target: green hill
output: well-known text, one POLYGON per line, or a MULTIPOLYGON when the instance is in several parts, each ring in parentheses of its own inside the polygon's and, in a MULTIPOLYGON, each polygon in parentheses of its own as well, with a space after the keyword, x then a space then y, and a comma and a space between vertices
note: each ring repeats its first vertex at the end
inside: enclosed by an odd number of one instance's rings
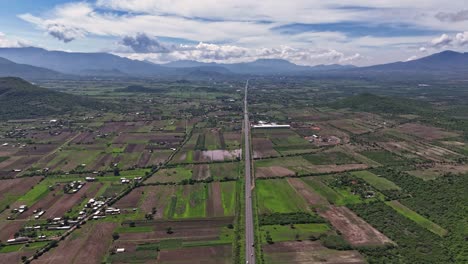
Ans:
POLYGON ((82 97, 59 92, 39 87, 31 84, 23 79, 11 77, 0 78, 0 120, 17 119, 23 119, 47 116, 75 112, 81 110, 100 109, 106 106, 97 101, 82 97))

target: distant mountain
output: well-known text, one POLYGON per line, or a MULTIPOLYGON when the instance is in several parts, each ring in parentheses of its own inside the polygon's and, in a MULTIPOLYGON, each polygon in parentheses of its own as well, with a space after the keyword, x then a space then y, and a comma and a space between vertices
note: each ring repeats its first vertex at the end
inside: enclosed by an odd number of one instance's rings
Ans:
POLYGON ((98 110, 107 106, 94 100, 83 97, 55 91, 33 85, 22 79, 14 77, 8 77, 6 78, 0 78, 0 120, 15 119, 26 119, 74 112, 81 109, 93 109, 98 110))
POLYGON ((170 74, 174 72, 172 69, 153 64, 146 62, 133 60, 106 53, 76 53, 57 51, 50 51, 39 48, 27 47, 29 48, 0 48, 0 57, 8 59, 17 63, 21 63, 50 69, 68 74, 81 75, 97 75, 102 73, 106 74, 120 72, 134 76, 154 76, 170 74))
POLYGON ((286 60, 278 59, 260 59, 252 62, 227 64, 208 63, 186 60, 172 62, 162 65, 164 66, 174 68, 201 67, 222 67, 232 73, 241 74, 261 75, 272 74, 306 74, 309 72, 348 69, 356 67, 352 65, 340 65, 336 64, 330 65, 304 66, 297 65, 286 60))
POLYGON ((356 71, 366 72, 364 71, 377 72, 398 72, 415 73, 454 72, 468 72, 468 53, 461 53, 453 51, 446 51, 434 54, 420 59, 404 62, 399 62, 360 68, 356 71))
POLYGON ((40 79, 50 79, 65 78, 64 74, 58 72, 43 68, 24 64, 18 64, 6 59, 0 57, 0 77, 18 77, 31 80, 40 79))

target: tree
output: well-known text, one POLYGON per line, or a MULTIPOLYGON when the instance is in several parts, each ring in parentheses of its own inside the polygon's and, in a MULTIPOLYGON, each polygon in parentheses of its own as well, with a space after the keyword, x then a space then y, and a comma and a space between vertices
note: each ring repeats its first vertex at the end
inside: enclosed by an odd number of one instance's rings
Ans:
POLYGON ((168 227, 166 230, 167 234, 173 234, 174 233, 172 227, 168 227))
POLYGON ((117 167, 115 167, 113 173, 114 171, 114 176, 120 176, 120 169, 117 167))
POLYGON ((266 234, 265 239, 266 237, 266 241, 268 244, 272 244, 274 243, 269 231, 267 231, 266 234))
POLYGON ((113 241, 114 240, 118 240, 120 237, 119 233, 115 232, 112 234, 113 241))

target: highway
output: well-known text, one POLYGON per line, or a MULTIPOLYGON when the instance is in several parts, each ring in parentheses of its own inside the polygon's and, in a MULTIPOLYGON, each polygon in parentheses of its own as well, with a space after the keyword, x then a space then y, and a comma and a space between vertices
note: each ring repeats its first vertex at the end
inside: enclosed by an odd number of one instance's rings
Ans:
POLYGON ((246 245, 245 249, 246 257, 246 263, 251 264, 255 264, 255 250, 254 243, 255 243, 253 214, 252 199, 252 179, 251 170, 252 166, 251 162, 250 141, 250 127, 247 98, 249 82, 248 79, 245 86, 244 109, 244 128, 245 146, 244 150, 245 164, 245 218, 245 237, 246 245))

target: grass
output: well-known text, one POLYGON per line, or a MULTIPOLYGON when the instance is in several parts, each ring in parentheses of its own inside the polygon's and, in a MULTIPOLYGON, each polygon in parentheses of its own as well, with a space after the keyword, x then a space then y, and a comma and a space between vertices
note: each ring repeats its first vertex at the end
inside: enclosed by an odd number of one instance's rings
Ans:
POLYGON ((299 175, 304 174, 306 174, 312 171, 313 171, 313 165, 303 158, 304 157, 298 156, 294 156, 292 157, 287 157, 275 158, 271 159, 259 160, 255 162, 255 167, 264 167, 279 166, 286 167, 291 170, 298 173, 299 175))
POLYGON ((281 179, 279 180, 262 180, 256 182, 256 188, 258 197, 259 209, 260 213, 275 213, 273 212, 283 213, 298 212, 307 211, 308 208, 304 199, 296 193, 292 187, 288 184, 286 180, 281 179))
POLYGON ((390 152, 383 150, 373 150, 371 151, 364 151, 360 153, 362 155, 383 165, 397 165, 402 164, 406 161, 404 159, 390 152))
POLYGON ((241 168, 239 162, 231 162, 227 163, 215 163, 209 164, 210 172, 211 176, 215 179, 231 178, 233 179, 238 178, 240 173, 241 168))
POLYGON ((208 189, 206 184, 197 184, 193 185, 188 185, 180 186, 176 194, 177 197, 172 199, 169 207, 167 210, 167 216, 170 218, 198 218, 206 216, 206 202, 208 195, 208 189))
POLYGON ((434 223, 428 219, 424 217, 397 201, 391 201, 385 203, 402 215, 410 219, 424 228, 440 236, 444 236, 447 234, 447 230, 434 223))
POLYGON ((339 205, 343 205, 341 195, 321 181, 318 177, 311 177, 307 178, 303 178, 303 181, 310 186, 319 194, 324 197, 331 203, 339 205))
POLYGON ((10 158, 7 156, 3 156, 1 157, 0 158, 0 163, 10 158))
POLYGON ((224 215, 226 216, 230 216, 234 215, 235 211, 236 203, 236 182, 222 182, 221 185, 221 193, 222 203, 224 211, 224 215))
POLYGON ((163 169, 159 171, 147 181, 150 182, 160 182, 164 183, 169 182, 179 182, 186 179, 191 179, 193 171, 187 166, 180 166, 173 168, 163 169))
POLYGON ((22 244, 18 244, 16 245, 8 245, 0 248, 0 253, 8 253, 20 251, 21 249, 24 245, 22 244))
POLYGON ((357 161, 352 157, 344 153, 340 152, 328 152, 326 153, 310 154, 302 156, 306 159, 306 160, 315 165, 324 165, 335 164, 339 165, 344 164, 350 164, 357 163, 357 161))
POLYGON ((401 190, 401 188, 394 183, 390 181, 383 177, 380 177, 368 171, 359 171, 355 172, 351 172, 352 175, 360 178, 364 180, 368 183, 373 187, 380 191, 387 190, 401 190))
POLYGON ((20 198, 18 201, 19 202, 23 203, 29 206, 33 205, 36 202, 45 196, 49 193, 49 188, 46 184, 42 183, 37 185, 32 189, 20 198))
POLYGON ((292 229, 290 225, 270 225, 261 227, 261 236, 264 238, 268 232, 274 242, 289 241, 297 240, 298 239, 302 240, 306 240, 313 236, 317 237, 320 234, 327 233, 330 229, 327 224, 295 224, 292 229))

